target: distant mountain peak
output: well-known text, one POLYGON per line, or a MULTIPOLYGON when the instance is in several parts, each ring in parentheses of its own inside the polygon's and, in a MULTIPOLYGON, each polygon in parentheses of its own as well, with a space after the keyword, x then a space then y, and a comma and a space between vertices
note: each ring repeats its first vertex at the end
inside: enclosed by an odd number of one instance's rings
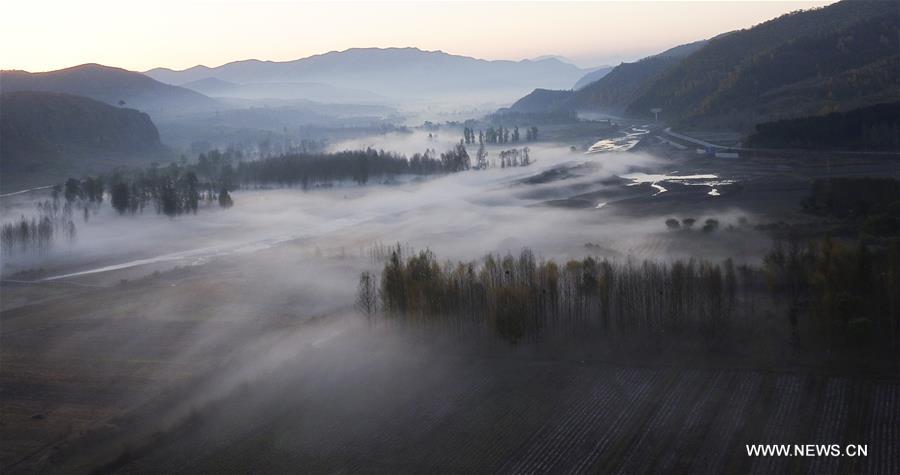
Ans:
POLYGON ((555 61, 566 64, 578 67, 575 64, 575 62, 564 56, 560 55, 542 55, 537 57, 524 60, 525 61, 539 62, 544 61, 555 61))
POLYGON ((52 73, 56 74, 77 73, 102 73, 126 75, 139 74, 119 67, 109 66, 97 63, 86 63, 54 71, 30 74, 48 74, 52 73))

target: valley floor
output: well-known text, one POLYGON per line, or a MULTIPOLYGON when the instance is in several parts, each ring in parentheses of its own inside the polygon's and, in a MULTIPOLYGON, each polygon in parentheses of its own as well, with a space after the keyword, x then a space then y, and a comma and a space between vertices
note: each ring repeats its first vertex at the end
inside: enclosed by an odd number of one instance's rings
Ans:
MULTIPOLYGON (((19 305, 3 311, 0 359, 2 464, 5 473, 106 471, 136 473, 260 472, 353 473, 557 473, 561 472, 670 473, 892 473, 900 469, 900 447, 893 443, 900 423, 900 379, 883 374, 795 367, 764 362, 742 365, 724 358, 617 360, 573 354, 557 357, 523 348, 489 349, 412 334, 399 335, 389 327, 367 328, 358 316, 334 307, 325 318, 302 310, 315 289, 298 288, 293 297, 276 286, 269 291, 267 307, 241 291, 264 270, 239 271, 241 259, 233 258, 199 267, 174 270, 115 287, 56 287, 33 300, 30 286, 4 287, 4 295, 20 294, 19 305), (868 457, 748 457, 744 445, 758 443, 799 444, 867 444, 868 457), (257 311, 238 314, 244 305, 257 311)), ((291 259, 284 249, 264 252, 265 263, 291 259)))
MULTIPOLYGON (((707 186, 664 184, 668 191, 654 197, 650 184, 630 186, 620 177, 578 172, 611 156, 564 155, 557 161, 568 169, 557 174, 548 163, 548 180, 525 184, 533 172, 517 170, 515 188, 488 175, 472 175, 487 192, 464 194, 450 204, 425 202, 410 188, 384 188, 356 198, 339 189, 332 198, 289 190, 252 192, 224 216, 230 226, 218 226, 212 213, 183 218, 217 237, 234 237, 241 213, 262 215, 271 199, 285 199, 285 212, 258 225, 296 228, 310 234, 246 252, 220 253, 201 261, 182 259, 46 282, 2 282, 0 308, 0 465, 4 473, 117 471, 126 472, 330 472, 407 473, 435 472, 798 473, 896 473, 900 468, 896 428, 900 426, 900 380, 895 375, 786 364, 784 343, 747 364, 715 356, 698 359, 609 359, 586 352, 584 357, 556 357, 515 349, 463 351, 458 343, 395 335, 390 328, 368 329, 351 308, 360 271, 382 265, 361 250, 379 240, 435 247, 441 257, 465 259, 532 246, 550 257, 606 256, 732 258, 757 262, 770 243, 765 235, 747 227, 710 234, 665 230, 664 218, 723 216, 723 226, 748 213, 754 225, 799 218, 799 204, 815 177, 839 175, 897 175, 897 161, 858 160, 713 161, 654 145, 642 149, 663 158, 647 162, 647 173, 714 173, 738 183, 712 198, 707 186), (748 457, 744 444, 756 443, 795 444, 868 444, 868 457, 748 457), (317 228, 318 222, 343 226, 317 228)), ((117 230, 146 221, 159 228, 160 251, 135 238, 131 259, 199 247, 209 235, 170 236, 171 220, 110 217, 117 230)), ((44 277, 115 263, 97 258, 71 259, 38 275, 44 277)), ((452 193, 466 190, 451 176, 442 182, 452 193)))

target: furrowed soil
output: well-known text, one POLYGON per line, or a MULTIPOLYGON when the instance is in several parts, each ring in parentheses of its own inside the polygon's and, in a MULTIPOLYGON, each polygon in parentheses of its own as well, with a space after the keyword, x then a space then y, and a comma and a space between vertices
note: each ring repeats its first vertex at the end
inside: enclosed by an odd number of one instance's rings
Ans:
MULTIPOLYGON (((436 339, 427 332, 403 331, 384 324, 371 327, 338 308, 325 317, 297 310, 296 302, 312 298, 301 288, 292 299, 275 285, 257 302, 244 289, 262 276, 257 272, 235 270, 240 261, 225 260, 197 268, 180 269, 112 287, 53 287, 35 301, 3 311, 2 355, 2 460, 5 473, 62 472, 196 473, 200 472, 411 473, 526 473, 593 472, 616 473, 759 473, 812 471, 816 473, 892 473, 899 468, 900 448, 891 443, 900 424, 900 381, 890 375, 756 364, 740 365, 726 358, 634 360, 541 352, 524 347, 481 345, 458 338, 436 339), (759 458, 746 456, 745 443, 869 444, 867 458, 759 458), (227 308, 263 309, 239 319, 227 308)), ((284 254, 272 250, 268 259, 283 260, 284 254)), ((31 287, 15 287, 5 291, 29 293, 31 287)))

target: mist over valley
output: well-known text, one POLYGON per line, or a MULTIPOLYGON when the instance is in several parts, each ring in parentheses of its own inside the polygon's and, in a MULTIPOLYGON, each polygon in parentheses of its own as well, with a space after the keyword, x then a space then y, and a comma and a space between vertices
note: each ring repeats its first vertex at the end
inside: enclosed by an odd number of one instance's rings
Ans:
MULTIPOLYGON (((349 5, 341 21, 323 4, 302 4, 316 18, 349 36, 350 25, 394 23, 404 46, 379 41, 286 60, 247 59, 242 50, 219 66, 124 68, 95 62, 33 73, 3 63, 0 86, 0 461, 3 473, 561 473, 893 473, 900 469, 900 367, 900 91, 897 87, 900 12, 891 1, 846 0, 767 16, 760 24, 726 22, 717 3, 701 11, 682 1, 664 5, 503 3, 508 15, 494 18, 499 46, 531 48, 502 60, 483 44, 484 58, 435 50, 423 32, 408 34, 406 21, 430 22, 421 4, 400 15, 363 18, 349 5), (654 54, 632 53, 646 39, 610 24, 620 56, 585 32, 584 48, 630 61, 586 63, 587 50, 566 48, 567 24, 522 46, 519 34, 535 15, 586 14, 599 7, 654 22, 678 17, 654 54), (756 456, 749 451, 760 443, 837 448, 831 455, 756 456)), ((295 7, 238 2, 205 19, 222 18, 295 7)), ((183 45, 186 52, 225 50, 231 41, 200 21, 194 27, 223 43, 183 45)), ((463 27, 443 38, 454 52, 482 35, 463 27)), ((466 21, 497 4, 449 4, 466 21)), ((269 34, 300 42, 302 28, 269 34)))

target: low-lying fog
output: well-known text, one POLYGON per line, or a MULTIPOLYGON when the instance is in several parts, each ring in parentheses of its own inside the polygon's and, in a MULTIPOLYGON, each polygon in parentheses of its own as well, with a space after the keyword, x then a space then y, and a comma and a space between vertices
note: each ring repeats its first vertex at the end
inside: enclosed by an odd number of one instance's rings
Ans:
MULTIPOLYGON (((586 154, 570 150, 566 144, 529 144, 534 164, 524 167, 475 170, 433 178, 417 179, 408 177, 385 184, 379 177, 362 187, 349 183, 305 192, 297 188, 242 190, 232 194, 236 205, 227 211, 210 204, 196 214, 171 218, 149 211, 133 216, 118 216, 106 202, 85 223, 77 213, 77 239, 71 243, 60 240, 48 253, 5 256, 3 272, 7 277, 18 271, 41 268, 48 277, 166 262, 181 265, 196 265, 222 254, 247 253, 295 240, 308 249, 340 249, 347 254, 362 254, 374 243, 407 243, 415 249, 429 248, 443 258, 471 260, 490 252, 516 252, 527 246, 543 257, 564 259, 583 256, 588 250, 584 244, 593 243, 590 252, 616 256, 669 258, 686 256, 665 243, 663 217, 622 215, 613 204, 590 210, 543 206, 546 201, 623 185, 607 180, 635 170, 662 166, 659 159, 643 153, 586 154), (578 173, 567 178, 530 183, 521 181, 558 167, 577 169, 578 173)), ((434 149, 440 154, 459 140, 456 130, 443 129, 433 132, 395 133, 333 143, 331 151, 370 147, 408 154, 434 149)), ((6 221, 31 213, 36 198, 49 196, 49 189, 3 198, 2 219, 6 221)), ((737 222, 740 211, 718 214, 724 224, 737 222)), ((489 147, 489 161, 511 145, 489 147)), ((686 209, 683 217, 705 218, 686 209)), ((714 253, 700 257, 715 259, 726 257, 714 253)), ((647 196, 657 192, 646 186, 647 196)))
MULTIPOLYGON (((345 414, 349 410, 379 422, 373 414, 406 413, 399 401, 426 393, 445 394, 444 387, 463 388, 487 379, 470 375, 492 369, 447 358, 433 339, 412 347, 388 325, 373 332, 352 309, 361 270, 379 271, 382 263, 371 251, 402 242, 405 250, 430 248, 441 259, 477 260, 488 253, 515 253, 529 247, 541 258, 564 260, 592 255, 617 259, 698 257, 715 260, 731 257, 754 261, 769 243, 761 235, 746 227, 734 232, 668 231, 665 218, 718 218, 724 227, 745 215, 740 210, 702 211, 688 205, 676 215, 660 215, 650 207, 619 206, 616 199, 635 197, 653 202, 675 193, 654 196, 653 179, 619 178, 635 171, 652 177, 672 171, 664 160, 641 152, 582 153, 565 144, 528 144, 533 165, 475 170, 431 178, 370 179, 368 187, 342 182, 330 188, 247 189, 233 192, 234 207, 203 206, 196 214, 168 218, 148 209, 144 214, 120 216, 105 202, 85 223, 76 211, 77 238, 70 243, 60 239, 46 254, 11 254, 3 258, 3 279, 46 281, 36 285, 12 285, 3 291, 5 371, 30 375, 41 384, 44 372, 73 375, 48 389, 96 398, 103 410, 134 420, 103 425, 116 428, 84 442, 87 450, 72 442, 69 461, 84 455, 87 467, 116 458, 126 447, 139 447, 160 431, 174 430, 191 417, 209 417, 210 405, 250 386, 237 412, 229 405, 220 420, 235 434, 277 418, 299 437, 318 438, 300 419, 279 417, 279 407, 306 408, 316 414, 345 414), (549 202, 602 195, 607 205, 572 208, 549 202)), ((380 135, 334 143, 331 150, 371 147, 410 154, 430 148, 442 153, 458 141, 458 130, 380 135)), ((49 189, 0 198, 3 223, 35 212, 35 200, 49 198, 49 189)), ((65 420, 51 400, 35 403, 34 412, 65 420)), ((514 145, 488 147, 490 161, 514 145)), ((179 448, 184 435, 176 431, 171 437, 179 448)), ((718 200, 698 187, 701 200, 718 200)), ((178 448, 179 456, 195 452, 178 448)), ((440 406, 439 396, 428 404, 440 406)))

